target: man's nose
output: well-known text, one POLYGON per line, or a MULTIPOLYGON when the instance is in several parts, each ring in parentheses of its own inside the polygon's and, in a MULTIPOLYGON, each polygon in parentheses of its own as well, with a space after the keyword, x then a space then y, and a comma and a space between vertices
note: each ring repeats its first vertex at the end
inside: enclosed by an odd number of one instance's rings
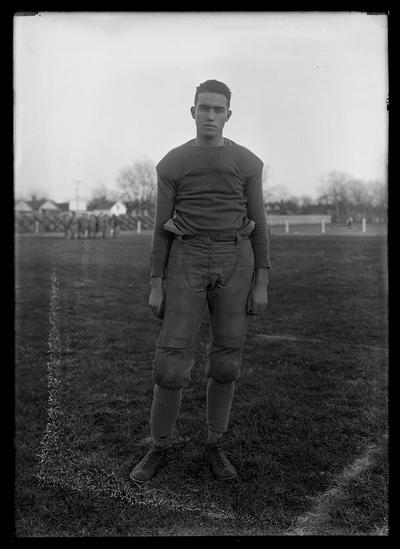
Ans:
POLYGON ((215 113, 213 109, 209 109, 207 113, 207 119, 210 120, 214 120, 215 116, 215 113))

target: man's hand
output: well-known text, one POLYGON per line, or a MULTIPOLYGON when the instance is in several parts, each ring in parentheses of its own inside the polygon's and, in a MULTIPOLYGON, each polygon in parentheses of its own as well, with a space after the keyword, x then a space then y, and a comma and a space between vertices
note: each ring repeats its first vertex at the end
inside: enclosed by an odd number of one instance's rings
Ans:
POLYGON ((256 315, 261 313, 265 311, 267 307, 268 303, 268 291, 267 286, 261 285, 255 285, 251 291, 248 302, 248 307, 247 312, 251 315, 256 315))
POLYGON ((261 313, 265 311, 267 307, 268 303, 268 288, 267 269, 261 268, 256 270, 255 277, 255 283, 249 295, 247 310, 247 313, 251 315, 256 315, 261 313))
POLYGON ((163 279, 160 277, 152 277, 150 284, 150 293, 148 303, 154 315, 160 318, 164 318, 165 306, 165 291, 163 283, 163 279))

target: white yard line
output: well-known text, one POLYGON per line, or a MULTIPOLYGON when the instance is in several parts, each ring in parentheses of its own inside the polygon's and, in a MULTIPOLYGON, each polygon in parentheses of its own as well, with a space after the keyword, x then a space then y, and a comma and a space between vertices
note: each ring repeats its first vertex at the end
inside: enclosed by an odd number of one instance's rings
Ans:
MULTIPOLYGON (((364 454, 356 459, 347 467, 343 471, 332 487, 315 498, 314 498, 311 510, 303 515, 297 518, 294 529, 287 534, 290 535, 317 535, 321 532, 321 528, 325 522, 329 520, 330 512, 334 506, 344 499, 345 495, 345 490, 350 481, 354 479, 364 472, 374 464, 374 454, 376 450, 376 445, 370 445, 364 454)), ((386 526, 381 529, 381 535, 386 535, 386 526)))
MULTIPOLYGON (((312 343, 322 344, 326 344, 331 343, 327 340, 318 338, 310 338, 285 334, 266 334, 255 332, 248 331, 247 334, 250 337, 271 341, 275 340, 280 341, 288 341, 301 342, 305 344, 309 342, 312 343)), ((375 345, 371 345, 355 344, 348 342, 340 341, 339 344, 342 345, 357 348, 378 351, 384 351, 385 347, 375 345)), ((336 344, 336 342, 332 342, 332 344, 336 344)))
POLYGON ((46 426, 43 437, 40 444, 39 461, 39 471, 38 475, 41 480, 45 477, 46 464, 49 460, 51 454, 58 445, 59 427, 59 422, 61 414, 59 403, 58 393, 60 389, 60 380, 61 364, 60 356, 61 348, 61 336, 59 328, 59 313, 60 309, 59 288, 55 265, 54 264, 50 276, 51 286, 49 319, 50 327, 49 331, 48 344, 47 378, 49 394, 48 397, 48 417, 46 426))
POLYGON ((82 256, 82 266, 81 277, 84 282, 86 281, 87 277, 87 267, 89 263, 90 245, 90 240, 85 239, 83 243, 84 248, 84 252, 82 256))
MULTIPOLYGON (((40 444, 38 476, 40 481, 47 484, 66 487, 84 494, 89 492, 98 495, 117 499, 131 506, 147 506, 172 510, 180 510, 197 513, 211 518, 224 519, 234 518, 234 515, 216 507, 211 503, 206 503, 207 509, 189 502, 179 501, 179 493, 176 498, 171 498, 168 492, 144 486, 135 488, 127 481, 121 481, 111 473, 96 466, 94 471, 88 470, 86 464, 79 465, 79 459, 73 463, 61 452, 65 446, 62 441, 66 418, 62 405, 61 395, 65 388, 63 384, 63 364, 61 355, 63 344, 62 335, 60 331, 60 315, 61 311, 59 285, 55 265, 53 265, 50 275, 51 291, 50 298, 49 319, 50 325, 48 341, 47 379, 48 383, 48 414, 46 427, 40 444)), ((82 275, 84 280, 88 261, 88 245, 85 245, 85 251, 82 260, 82 275)))
POLYGON ((207 509, 194 505, 189 502, 184 502, 179 500, 180 495, 176 494, 177 497, 172 498, 167 490, 162 490, 145 486, 139 486, 135 488, 129 481, 122 481, 112 474, 97 466, 96 471, 88 473, 82 470, 82 475, 71 474, 67 476, 57 476, 49 474, 42 481, 48 484, 60 486, 76 491, 83 494, 87 493, 102 497, 107 497, 118 500, 132 507, 142 506, 154 509, 159 508, 171 511, 178 511, 193 512, 210 518, 225 519, 234 518, 233 514, 230 514, 212 504, 206 503, 207 509))
MULTIPOLYGON (((63 390, 62 379, 62 369, 63 365, 61 357, 63 341, 60 331, 60 315, 61 311, 59 285, 55 265, 53 265, 50 275, 51 291, 50 297, 48 350, 47 373, 49 394, 48 399, 48 420, 40 445, 38 478, 44 483, 66 487, 81 493, 91 493, 116 499, 134 507, 139 505, 172 510, 181 510, 198 513, 211 518, 224 519, 232 519, 235 515, 207 503, 207 511, 201 507, 179 501, 179 495, 172 499, 167 492, 147 487, 134 488, 129 482, 122 482, 111 473, 96 467, 95 472, 88 470, 84 463, 77 474, 76 462, 68 468, 68 459, 61 454, 56 454, 58 467, 50 467, 57 449, 63 447, 60 443, 63 431, 63 422, 65 418, 61 405, 60 395, 63 390)), ((329 515, 332 505, 341 499, 347 484, 372 465, 375 447, 371 446, 364 455, 356 459, 349 467, 345 468, 335 485, 315 499, 311 510, 297 519, 295 527, 288 535, 312 535, 329 515)), ((326 343, 324 340, 304 338, 281 334, 273 335, 250 333, 252 337, 268 340, 308 341, 326 343)), ((88 260, 89 245, 85 243, 85 250, 82 260, 82 277, 85 277, 88 260)), ((387 527, 382 527, 381 535, 387 535, 387 527)), ((374 345, 373 349, 382 349, 374 345)))

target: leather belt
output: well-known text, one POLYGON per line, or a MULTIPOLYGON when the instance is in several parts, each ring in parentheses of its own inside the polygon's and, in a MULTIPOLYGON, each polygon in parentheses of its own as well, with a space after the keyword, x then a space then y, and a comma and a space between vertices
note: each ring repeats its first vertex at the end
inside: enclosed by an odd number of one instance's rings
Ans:
POLYGON ((232 234, 226 234, 220 233, 222 234, 198 235, 184 235, 176 237, 179 239, 199 239, 215 241, 235 241, 239 240, 248 239, 250 235, 232 234))

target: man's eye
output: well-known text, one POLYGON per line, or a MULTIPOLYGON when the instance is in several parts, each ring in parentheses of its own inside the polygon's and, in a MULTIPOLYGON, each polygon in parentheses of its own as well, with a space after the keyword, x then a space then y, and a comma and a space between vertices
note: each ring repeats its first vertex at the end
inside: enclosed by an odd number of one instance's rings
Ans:
POLYGON ((198 108, 199 111, 202 112, 207 112, 211 110, 213 110, 217 113, 220 114, 224 112, 224 109, 222 108, 214 108, 203 105, 199 105, 198 108))

